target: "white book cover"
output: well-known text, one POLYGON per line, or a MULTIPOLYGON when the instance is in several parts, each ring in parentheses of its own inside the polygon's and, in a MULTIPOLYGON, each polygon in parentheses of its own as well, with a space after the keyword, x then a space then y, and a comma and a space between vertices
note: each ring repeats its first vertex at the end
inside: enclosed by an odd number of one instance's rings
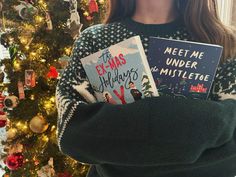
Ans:
POLYGON ((82 64, 84 68, 88 78, 96 94, 98 101, 105 102, 103 101, 113 104, 124 104, 131 103, 137 101, 146 97, 159 96, 146 56, 143 48, 141 40, 139 36, 135 36, 125 40, 121 42, 99 51, 93 54, 81 59, 82 64))

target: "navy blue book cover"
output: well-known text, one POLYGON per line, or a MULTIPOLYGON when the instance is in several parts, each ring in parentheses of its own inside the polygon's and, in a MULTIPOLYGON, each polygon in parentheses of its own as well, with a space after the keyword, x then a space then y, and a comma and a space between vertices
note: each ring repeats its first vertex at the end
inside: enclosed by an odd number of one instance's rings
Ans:
POLYGON ((169 39, 153 37, 151 37, 150 40, 148 58, 149 63, 153 76, 155 82, 160 95, 168 95, 176 97, 190 98, 199 99, 207 99, 213 82, 220 59, 222 55, 223 47, 221 46, 209 44, 169 39))

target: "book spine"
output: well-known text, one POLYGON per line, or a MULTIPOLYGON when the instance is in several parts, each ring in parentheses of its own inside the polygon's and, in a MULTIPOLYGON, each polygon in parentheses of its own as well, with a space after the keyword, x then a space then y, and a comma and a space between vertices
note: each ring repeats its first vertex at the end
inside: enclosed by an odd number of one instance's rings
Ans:
POLYGON ((223 46, 222 49, 218 59, 218 62, 216 66, 217 66, 215 69, 215 71, 212 76, 212 78, 209 89, 208 88, 208 92, 206 98, 207 99, 208 99, 210 92, 211 91, 215 76, 216 76, 217 68, 219 66, 221 58, 223 51, 223 46))
POLYGON ((142 45, 142 42, 139 36, 138 36, 136 37, 135 38, 136 42, 137 41, 138 50, 139 49, 143 64, 148 77, 153 91, 153 96, 159 96, 159 94, 157 90, 156 85, 153 78, 149 64, 145 53, 142 45))

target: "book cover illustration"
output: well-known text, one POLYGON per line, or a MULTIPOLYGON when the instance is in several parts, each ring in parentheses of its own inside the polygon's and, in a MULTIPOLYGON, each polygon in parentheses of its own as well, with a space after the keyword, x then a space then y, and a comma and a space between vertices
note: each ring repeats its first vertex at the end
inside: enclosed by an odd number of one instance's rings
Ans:
POLYGON ((141 99, 147 97, 158 96, 157 88, 154 82, 148 62, 139 36, 133 37, 111 46, 110 47, 99 51, 85 58, 81 59, 81 62, 89 79, 90 83, 94 90, 98 101, 104 101, 113 104, 125 104, 133 102, 141 99))
POLYGON ((219 63, 222 53, 223 47, 216 45, 186 41, 167 39, 163 38, 151 37, 150 39, 148 59, 149 63, 153 76, 155 82, 160 95, 168 95, 176 97, 190 98, 199 99, 207 99, 215 76, 217 67, 219 63))

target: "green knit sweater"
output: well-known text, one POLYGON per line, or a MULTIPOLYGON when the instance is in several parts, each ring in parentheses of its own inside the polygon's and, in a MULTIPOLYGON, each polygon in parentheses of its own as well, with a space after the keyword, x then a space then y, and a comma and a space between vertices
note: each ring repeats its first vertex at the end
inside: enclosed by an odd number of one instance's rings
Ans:
POLYGON ((88 177, 232 177, 236 176, 236 99, 236 60, 230 60, 219 66, 211 94, 211 100, 177 99, 163 96, 144 99, 127 105, 113 105, 101 102, 91 103, 95 96, 80 62, 81 58, 135 35, 140 35, 146 54, 148 54, 148 42, 150 36, 155 36, 186 40, 192 40, 180 19, 166 24, 154 25, 147 25, 136 22, 131 19, 126 19, 122 21, 104 25, 97 25, 86 29, 75 43, 70 63, 58 83, 56 92, 58 112, 58 141, 59 147, 62 152, 83 163, 92 164, 88 177))

